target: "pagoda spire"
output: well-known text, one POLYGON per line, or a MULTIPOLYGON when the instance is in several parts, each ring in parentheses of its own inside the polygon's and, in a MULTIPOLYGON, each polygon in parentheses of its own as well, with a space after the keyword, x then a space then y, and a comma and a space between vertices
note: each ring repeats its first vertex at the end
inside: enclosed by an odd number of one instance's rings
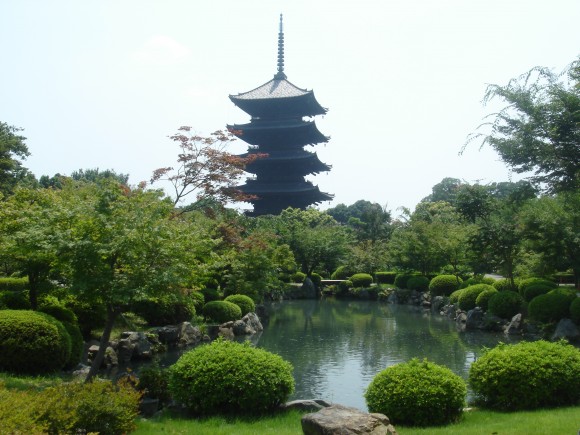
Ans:
POLYGON ((283 21, 283 14, 280 14, 280 18, 278 40, 278 55, 277 68, 277 72, 273 78, 277 80, 282 80, 287 78, 284 72, 284 44, 283 21))

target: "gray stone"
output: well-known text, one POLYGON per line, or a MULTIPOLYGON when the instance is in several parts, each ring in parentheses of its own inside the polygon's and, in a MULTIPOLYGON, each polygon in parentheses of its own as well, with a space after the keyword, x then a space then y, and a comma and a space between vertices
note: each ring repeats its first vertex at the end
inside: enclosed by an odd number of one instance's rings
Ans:
POLYGON ((304 298, 309 299, 316 299, 317 297, 317 292, 316 287, 312 281, 309 277, 306 277, 301 287, 301 291, 303 295, 304 298))
MULTIPOLYGON (((222 324, 219 328, 218 336, 222 337, 225 339, 229 340, 233 340, 235 336, 234 335, 232 327, 228 327, 224 327, 222 324)), ((233 326, 233 321, 231 325, 232 326, 233 326)))
POLYGON ((117 351, 118 361, 122 363, 126 363, 132 360, 134 349, 134 345, 129 338, 123 338, 118 341, 117 351))
POLYGON ((463 311, 459 310, 457 310, 455 320, 457 328, 458 331, 462 332, 466 330, 467 319, 467 315, 468 314, 463 311))
POLYGON ((561 319, 557 325, 556 329, 551 339, 553 340, 566 339, 572 342, 580 340, 580 331, 577 326, 573 323, 571 319, 561 319))
POLYGON ((238 320, 234 322, 232 329, 234 336, 250 335, 254 333, 255 331, 247 324, 242 320, 238 320))
POLYGON ((522 317, 521 313, 519 313, 512 317, 511 321, 504 327, 504 333, 510 335, 521 334, 522 332, 522 317))
POLYGON ((452 304, 448 304, 450 305, 446 305, 442 308, 441 313, 442 315, 447 317, 450 319, 455 319, 457 310, 456 306, 452 304))
POLYGON ((490 314, 487 312, 484 317, 483 322, 483 329, 487 331, 493 331, 498 332, 502 331, 507 323, 506 319, 501 319, 500 317, 490 314))
POLYGON ((110 346, 106 348, 103 362, 107 368, 113 367, 118 365, 118 359, 117 354, 114 349, 110 346))
POLYGON ((263 328, 264 329, 259 317, 256 313, 250 312, 245 315, 242 319, 254 332, 252 333, 263 331, 263 328))
POLYGON ((332 406, 324 408, 317 412, 308 414, 302 417, 301 422, 303 433, 306 435, 352 435, 366 434, 379 435, 397 435, 395 428, 390 423, 389 419, 385 415, 376 413, 371 414, 365 413, 357 409, 338 405, 332 405, 332 406))
POLYGON ((179 332, 177 326, 166 326, 160 327, 155 329, 154 331, 158 336, 160 342, 166 344, 173 345, 177 343, 179 338, 179 332))
POLYGON ((466 321, 466 329, 468 330, 479 329, 483 329, 484 321, 484 311, 479 307, 477 307, 468 311, 466 321))
POLYGON ((179 346, 184 347, 192 345, 199 343, 202 339, 202 334, 198 326, 194 326, 189 322, 183 322, 177 326, 178 336, 177 342, 179 346))
POLYGON ((399 303, 399 299, 396 293, 397 292, 391 292, 387 298, 387 303, 392 304, 397 304, 399 303))
POLYGON ((296 410, 304 412, 316 412, 326 407, 331 406, 331 403, 325 401, 320 399, 308 399, 304 400, 296 400, 285 403, 279 407, 284 410, 296 410))

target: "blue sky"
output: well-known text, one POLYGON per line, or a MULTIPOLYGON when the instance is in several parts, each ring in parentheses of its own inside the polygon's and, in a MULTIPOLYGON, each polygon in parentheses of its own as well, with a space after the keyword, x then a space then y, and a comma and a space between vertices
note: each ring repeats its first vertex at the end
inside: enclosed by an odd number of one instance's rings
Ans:
MULTIPOLYGON (((506 181, 512 175, 492 150, 471 145, 463 155, 458 154, 468 135, 476 130, 485 115, 499 108, 480 104, 488 83, 504 84, 538 64, 560 71, 580 54, 580 2, 576 0, 484 0, 364 0, 360 2, 332 0, 217 0, 205 2, 186 0, 156 1, 116 0, 82 1, 3 0, 0 4, 0 39, 2 58, 0 89, 0 121, 23 128, 32 156, 24 163, 37 175, 69 174, 79 168, 113 169, 130 175, 131 183, 148 180, 153 169, 174 164, 178 150, 167 137, 186 124, 205 135, 228 124, 248 122, 249 117, 230 102, 228 95, 248 91, 271 79, 275 72, 279 13, 284 13, 285 47, 285 70, 289 80, 299 87, 313 89, 318 101, 330 111, 316 122, 321 131, 332 138, 328 144, 306 149, 317 152, 322 161, 333 166, 332 172, 309 178, 323 191, 335 194, 335 201, 322 204, 321 209, 366 198, 395 210, 401 206, 412 208, 445 176, 472 182, 506 181)), ((230 150, 244 152, 242 141, 230 150)))

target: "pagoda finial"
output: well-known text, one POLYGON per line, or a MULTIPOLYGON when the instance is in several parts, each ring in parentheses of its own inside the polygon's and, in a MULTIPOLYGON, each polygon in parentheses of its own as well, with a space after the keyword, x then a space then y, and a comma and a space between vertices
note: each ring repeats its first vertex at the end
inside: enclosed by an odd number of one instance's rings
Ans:
POLYGON ((276 76, 275 74, 274 79, 282 80, 287 78, 284 72, 284 44, 283 21, 283 14, 280 14, 279 32, 278 39, 278 52, 277 71, 276 76))

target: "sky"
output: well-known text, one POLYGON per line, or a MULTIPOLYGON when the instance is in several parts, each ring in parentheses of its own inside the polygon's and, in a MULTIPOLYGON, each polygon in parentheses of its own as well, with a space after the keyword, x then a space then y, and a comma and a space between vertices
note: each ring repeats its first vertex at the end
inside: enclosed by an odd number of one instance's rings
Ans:
MULTIPOLYGON (((334 200, 318 206, 323 210, 341 203, 349 205, 361 199, 379 203, 394 212, 403 206, 412 209, 446 176, 472 183, 486 183, 521 179, 520 174, 512 174, 493 150, 472 142, 460 156, 462 147, 488 115, 502 107, 500 100, 484 106, 481 102, 488 84, 504 84, 539 64, 559 72, 580 55, 580 0, 365 0, 357 1, 325 0, 157 0, 1 0, 0 5, 0 121, 22 128, 31 155, 24 163, 37 177, 91 168, 129 173, 132 185, 148 179, 156 168, 175 165, 178 148, 168 137, 184 124, 204 136, 229 124, 249 122, 249 116, 233 105, 227 96, 248 91, 272 79, 276 72, 279 13, 284 15, 285 71, 289 81, 301 88, 312 90, 321 105, 329 109, 325 116, 314 118, 320 131, 331 138, 328 143, 306 148, 317 152, 320 160, 332 166, 331 172, 307 177, 323 191, 334 194, 334 200)), ((239 140, 228 150, 241 154, 247 147, 239 140)))

